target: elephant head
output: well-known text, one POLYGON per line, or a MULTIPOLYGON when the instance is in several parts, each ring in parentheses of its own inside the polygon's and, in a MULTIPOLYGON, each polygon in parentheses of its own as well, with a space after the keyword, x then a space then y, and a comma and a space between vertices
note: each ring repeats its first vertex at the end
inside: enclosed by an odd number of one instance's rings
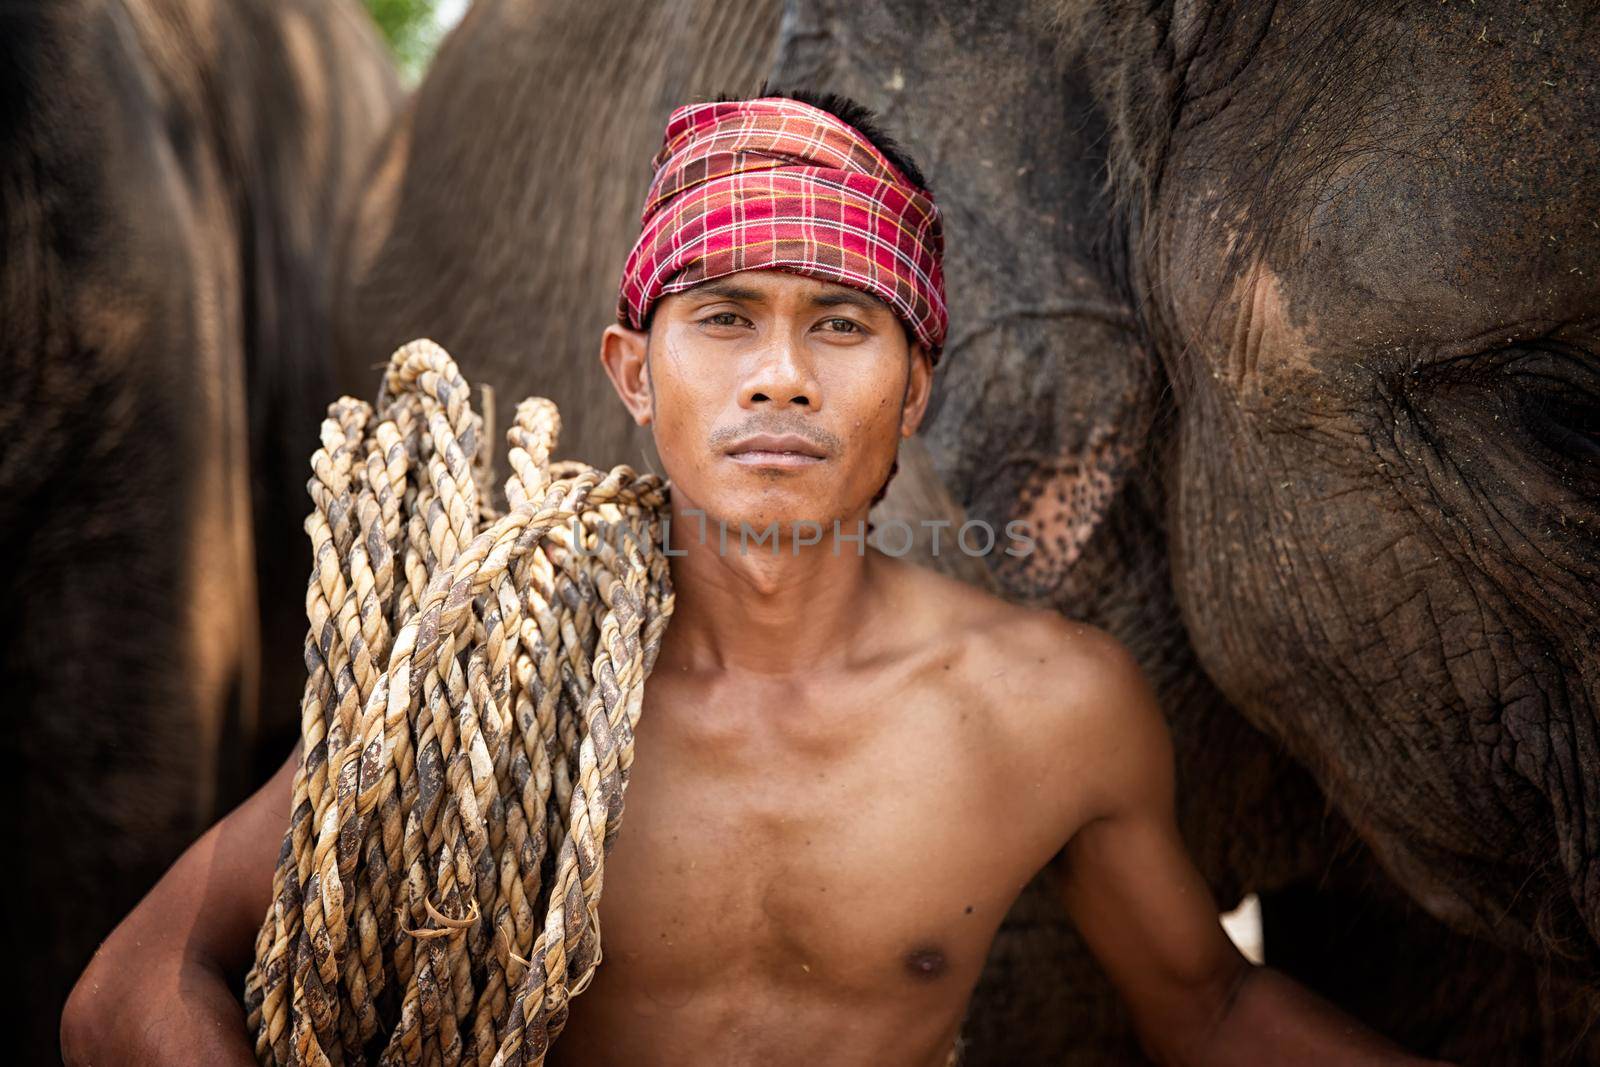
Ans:
POLYGON ((1151 13, 1138 5, 1068 5, 1097 89, 1111 119, 1115 230, 1125 241, 1123 281, 1172 388, 1173 428, 1162 457, 1172 571, 1185 629, 1203 667, 1234 706, 1292 751, 1403 888, 1437 918, 1517 948, 1600 973, 1600 406, 1600 103, 1592 89, 1600 66, 1594 10, 1314 3, 1181 5, 1151 13))

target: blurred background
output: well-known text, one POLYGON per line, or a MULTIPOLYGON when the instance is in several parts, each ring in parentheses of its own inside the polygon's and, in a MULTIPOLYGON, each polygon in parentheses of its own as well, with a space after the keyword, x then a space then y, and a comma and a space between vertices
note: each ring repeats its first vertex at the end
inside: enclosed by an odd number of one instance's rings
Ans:
POLYGON ((444 35, 460 20, 471 0, 363 0, 394 54, 403 76, 412 85, 419 79, 444 35))

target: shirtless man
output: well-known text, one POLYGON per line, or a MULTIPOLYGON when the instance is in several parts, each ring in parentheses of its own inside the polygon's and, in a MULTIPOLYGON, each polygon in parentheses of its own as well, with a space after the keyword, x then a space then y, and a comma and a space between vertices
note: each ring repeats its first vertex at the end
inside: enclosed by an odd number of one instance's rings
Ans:
MULTIPOLYGON (((607 859, 600 914, 605 959, 550 1056, 559 1065, 943 1065, 999 923, 1020 891, 1047 864, 1058 874, 1062 901, 1130 1009, 1145 1049, 1163 1064, 1370 1064, 1419 1063, 1280 974, 1244 960, 1220 928, 1214 899, 1186 853, 1174 822, 1173 749, 1154 695, 1128 651, 1107 633, 1047 611, 1025 609, 852 541, 890 474, 898 443, 921 423, 944 330, 938 217, 915 166, 849 101, 768 97, 678 109, 669 125, 639 242, 625 272, 618 324, 605 330, 600 358, 624 404, 653 435, 671 486, 676 611, 646 691, 623 829, 607 859), (779 539, 739 548, 740 530, 764 534, 776 523, 779 539)), ((268 893, 289 804, 293 758, 270 783, 196 843, 107 941, 75 989, 62 1028, 69 1063, 252 1063, 237 993, 268 893)))

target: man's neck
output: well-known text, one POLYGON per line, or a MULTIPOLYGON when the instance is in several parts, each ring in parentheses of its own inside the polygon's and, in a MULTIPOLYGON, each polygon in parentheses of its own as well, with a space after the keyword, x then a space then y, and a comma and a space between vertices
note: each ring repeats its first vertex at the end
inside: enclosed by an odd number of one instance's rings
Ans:
MULTIPOLYGON (((779 539, 756 544, 754 537, 764 531, 747 528, 742 547, 739 524, 701 517, 674 498, 671 512, 670 567, 677 602, 669 632, 673 664, 692 671, 734 671, 773 676, 800 674, 839 660, 851 650, 855 637, 867 621, 866 607, 874 579, 873 550, 854 540, 835 539, 832 521, 823 528, 801 526, 799 538, 793 525, 779 524, 779 539)), ((839 532, 852 538, 865 527, 866 512, 838 521, 839 532)))

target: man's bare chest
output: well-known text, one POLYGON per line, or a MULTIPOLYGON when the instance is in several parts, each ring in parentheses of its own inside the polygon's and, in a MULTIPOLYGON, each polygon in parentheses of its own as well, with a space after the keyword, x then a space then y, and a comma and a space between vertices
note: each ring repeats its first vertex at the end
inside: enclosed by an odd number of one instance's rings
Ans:
POLYGON ((605 960, 612 979, 658 988, 704 981, 827 991, 840 996, 964 996, 979 972, 997 924, 1020 889, 1049 855, 1049 841, 1018 815, 974 712, 936 698, 924 701, 919 714, 887 714, 879 729, 832 731, 829 716, 808 727, 803 708, 789 706, 790 722, 765 730, 758 708, 705 732, 683 725, 681 704, 641 724, 621 832, 607 860, 600 913, 605 960))

